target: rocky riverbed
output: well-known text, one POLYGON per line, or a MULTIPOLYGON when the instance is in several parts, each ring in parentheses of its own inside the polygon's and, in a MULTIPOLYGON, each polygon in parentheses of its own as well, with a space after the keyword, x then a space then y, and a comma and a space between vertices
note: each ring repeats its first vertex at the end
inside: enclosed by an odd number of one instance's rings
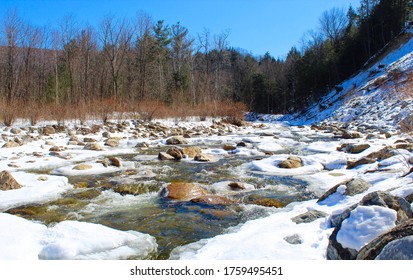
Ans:
POLYGON ((90 123, 82 125, 75 122, 64 125, 46 123, 36 126, 20 125, 2 128, 0 175, 0 229, 1 259, 279 259, 368 259, 411 258, 408 252, 394 254, 396 248, 409 246, 413 187, 411 174, 413 141, 410 137, 391 130, 351 126, 338 123, 308 126, 291 126, 286 123, 240 122, 235 123, 227 120, 188 121, 164 120, 153 122, 126 120, 99 124, 90 123))

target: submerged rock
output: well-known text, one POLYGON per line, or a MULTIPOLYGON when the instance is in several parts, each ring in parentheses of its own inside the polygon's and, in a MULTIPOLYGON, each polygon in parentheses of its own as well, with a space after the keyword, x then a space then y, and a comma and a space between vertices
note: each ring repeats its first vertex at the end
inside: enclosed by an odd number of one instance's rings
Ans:
POLYGON ((191 202, 195 203, 199 203, 211 205, 229 205, 233 204, 233 201, 230 199, 222 196, 214 195, 205 195, 203 196, 197 197, 190 200, 191 202))
POLYGON ((194 198, 196 198, 204 196, 208 194, 208 192, 204 189, 194 184, 190 183, 170 183, 165 189, 165 191, 166 197, 171 199, 188 201, 194 198))
POLYGON ((90 165, 86 164, 80 164, 75 166, 71 169, 76 170, 88 170, 94 168, 90 165))
POLYGON ((19 189, 22 187, 15 179, 9 171, 5 170, 1 172, 0 173, 0 190, 6 191, 8 190, 19 189))

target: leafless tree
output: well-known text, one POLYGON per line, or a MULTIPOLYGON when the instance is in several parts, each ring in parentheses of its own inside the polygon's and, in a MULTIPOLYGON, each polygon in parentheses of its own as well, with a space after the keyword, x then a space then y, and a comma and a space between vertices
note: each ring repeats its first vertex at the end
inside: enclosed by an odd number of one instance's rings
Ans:
POLYGON ((324 12, 323 12, 319 20, 319 21, 323 35, 328 39, 333 46, 336 46, 339 41, 343 35, 346 27, 348 23, 348 20, 344 9, 337 8, 333 8, 329 10, 324 12))

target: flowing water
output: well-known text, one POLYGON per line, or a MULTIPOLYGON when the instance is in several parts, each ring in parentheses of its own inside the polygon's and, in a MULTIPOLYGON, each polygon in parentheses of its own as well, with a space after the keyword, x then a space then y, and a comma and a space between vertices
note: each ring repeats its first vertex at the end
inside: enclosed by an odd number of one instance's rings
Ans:
MULTIPOLYGON (((135 162, 136 169, 111 174, 88 176, 71 176, 68 181, 76 187, 57 200, 41 205, 29 205, 9 210, 7 212, 49 224, 71 219, 102 224, 119 230, 134 230, 154 236, 159 244, 157 259, 167 259, 171 250, 178 246, 225 233, 231 228, 252 219, 265 217, 291 202, 312 199, 317 196, 308 190, 305 182, 294 177, 276 176, 246 172, 242 169, 242 165, 253 160, 259 159, 259 156, 248 156, 228 155, 215 162, 199 163, 184 161, 160 161, 155 158, 160 149, 153 148, 131 155, 121 155, 122 159, 135 162), (250 190, 234 191, 224 194, 236 203, 229 205, 209 205, 168 199, 162 196, 162 189, 171 182, 195 182, 207 187, 214 184, 229 181, 241 181, 251 186, 250 190), (125 194, 124 189, 133 190, 135 195, 125 194)), ((298 146, 290 149, 297 153, 303 153, 298 146)), ((215 187, 210 189, 212 193, 217 192, 215 187)), ((213 148, 216 143, 207 147, 213 148)))

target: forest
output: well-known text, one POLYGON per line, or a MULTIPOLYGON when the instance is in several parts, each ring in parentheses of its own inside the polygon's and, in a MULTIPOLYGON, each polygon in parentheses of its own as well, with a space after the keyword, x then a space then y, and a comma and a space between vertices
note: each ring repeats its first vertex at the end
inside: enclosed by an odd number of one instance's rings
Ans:
POLYGON ((191 35, 189 30, 179 22, 170 24, 160 20, 153 20, 149 15, 142 13, 132 19, 109 15, 102 19, 98 26, 80 25, 72 15, 63 18, 56 29, 34 26, 24 21, 16 10, 7 11, 2 18, 0 33, 0 120, 6 125, 10 125, 19 117, 28 118, 32 124, 43 118, 52 118, 60 122, 68 118, 84 120, 92 114, 106 122, 112 112, 136 112, 141 118, 150 119, 155 117, 196 115, 201 117, 214 116, 238 116, 244 111, 279 114, 298 112, 333 89, 340 90, 339 84, 362 68, 371 57, 386 48, 387 44, 401 33, 410 21, 412 2, 407 0, 360 0, 360 6, 346 9, 334 8, 323 13, 315 30, 308 31, 303 35, 300 46, 293 46, 285 58, 274 58, 268 53, 261 56, 254 56, 241 48, 230 46, 230 31, 212 34, 206 29, 201 34, 191 35))

